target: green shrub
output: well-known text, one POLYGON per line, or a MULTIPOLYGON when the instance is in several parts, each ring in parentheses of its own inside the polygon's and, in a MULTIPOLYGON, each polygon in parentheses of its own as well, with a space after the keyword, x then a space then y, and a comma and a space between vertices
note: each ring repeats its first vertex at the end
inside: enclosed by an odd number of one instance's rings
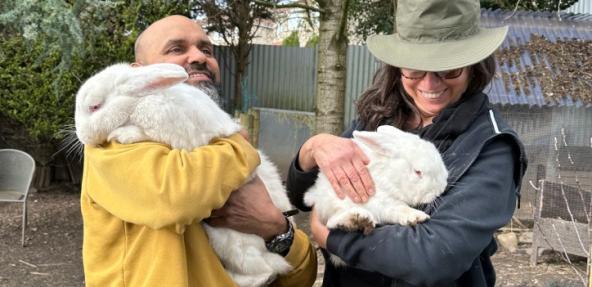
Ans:
POLYGON ((287 37, 283 39, 282 44, 284 46, 295 47, 299 47, 300 45, 299 39, 299 35, 298 31, 292 31, 290 35, 287 37))
MULTIPOLYGON (((61 131, 67 126, 73 126, 75 95, 77 90, 84 80, 97 71, 113 63, 133 61, 133 43, 139 33, 150 23, 164 16, 175 14, 189 15, 190 3, 186 1, 109 1, 109 5, 96 4, 102 1, 80 0, 76 1, 64 1, 65 8, 80 11, 74 14, 83 34, 83 41, 79 44, 75 41, 61 41, 62 46, 55 44, 56 34, 63 33, 68 36, 67 27, 63 27, 60 17, 43 19, 33 25, 55 25, 55 29, 40 29, 35 38, 25 37, 18 24, 0 23, 0 35, 4 36, 0 44, 0 113, 15 120, 26 128, 33 140, 41 142, 60 140, 64 135, 61 131), (45 31, 51 31, 55 34, 49 34, 45 31)), ((18 10, 18 5, 8 7, 18 10)), ((44 5, 41 0, 38 5, 44 5)))

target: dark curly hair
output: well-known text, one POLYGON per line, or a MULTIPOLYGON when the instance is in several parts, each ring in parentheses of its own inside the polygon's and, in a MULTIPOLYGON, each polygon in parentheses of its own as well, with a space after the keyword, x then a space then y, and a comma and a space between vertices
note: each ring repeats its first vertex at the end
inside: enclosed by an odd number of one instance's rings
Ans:
MULTIPOLYGON (((361 96, 356 105, 358 117, 361 122, 365 124, 364 128, 368 130, 374 130, 379 126, 385 124, 389 124, 401 129, 406 130, 417 127, 407 127, 408 120, 416 116, 419 117, 419 112, 413 101, 404 90, 401 80, 401 73, 399 68, 386 64, 376 72, 373 78, 373 83, 361 96)), ((462 97, 470 96, 482 91, 491 81, 495 73, 496 66, 494 56, 491 55, 480 62, 470 66, 470 82, 462 97)))

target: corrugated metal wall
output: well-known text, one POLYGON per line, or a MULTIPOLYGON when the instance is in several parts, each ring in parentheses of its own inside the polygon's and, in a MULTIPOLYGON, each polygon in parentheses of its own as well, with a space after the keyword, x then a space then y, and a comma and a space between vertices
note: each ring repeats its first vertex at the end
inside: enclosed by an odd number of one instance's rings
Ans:
POLYGON ((579 13, 592 14, 592 0, 581 0, 576 3, 564 11, 574 13, 579 13))
MULTIPOLYGON (((243 83, 243 98, 253 107, 257 107, 304 111, 314 111, 314 100, 316 77, 316 48, 287 47, 264 45, 253 45, 249 59, 249 63, 243 83)), ((215 47, 215 53, 221 67, 222 91, 226 99, 230 99, 234 89, 235 61, 230 49, 226 47, 215 47)))
POLYGON ((375 72, 381 65, 368 50, 366 46, 348 46, 347 63, 346 89, 345 108, 345 117, 344 122, 345 126, 348 126, 350 122, 355 116, 355 101, 362 93, 371 84, 372 78, 375 72))
MULTIPOLYGON (((246 77, 243 82, 246 99, 251 106, 258 107, 314 112, 316 83, 316 73, 317 51, 312 48, 307 48, 254 45, 250 54, 250 61, 246 77)), ((558 20, 556 13, 546 12, 518 12, 495 10, 482 10, 481 23, 483 27, 496 27, 502 25, 510 25, 510 30, 501 48, 518 48, 528 43, 534 35, 540 35, 554 43, 559 39, 566 40, 574 38, 586 41, 592 40, 592 15, 564 15, 558 20)), ((544 67, 551 72, 557 68, 536 51, 524 49, 510 61, 498 61, 498 72, 491 85, 486 91, 490 97, 491 102, 503 104, 537 106, 590 106, 591 104, 572 99, 574 95, 566 94, 561 98, 552 101, 545 97, 541 84, 542 79, 535 79, 530 76, 522 80, 519 75, 528 75, 528 69, 537 68, 536 62, 545 62, 544 67)), ((373 74, 380 65, 368 51, 365 46, 348 46, 345 110, 345 125, 354 117, 354 100, 370 85, 373 74)), ((233 90, 233 68, 234 61, 227 47, 217 47, 216 52, 222 69, 223 89, 225 96, 230 97, 233 90)))
MULTIPOLYGON (((244 82, 245 99, 254 107, 314 112, 316 87, 316 64, 317 50, 313 48, 306 48, 258 45, 254 45, 250 53, 249 64, 244 82)), ((354 109, 352 103, 370 83, 375 70, 381 65, 374 59, 365 46, 348 46, 345 110, 346 121, 353 117, 354 109)), ((216 47, 215 52, 221 68, 222 90, 225 97, 229 100, 234 90, 234 59, 229 48, 225 47, 216 47)))

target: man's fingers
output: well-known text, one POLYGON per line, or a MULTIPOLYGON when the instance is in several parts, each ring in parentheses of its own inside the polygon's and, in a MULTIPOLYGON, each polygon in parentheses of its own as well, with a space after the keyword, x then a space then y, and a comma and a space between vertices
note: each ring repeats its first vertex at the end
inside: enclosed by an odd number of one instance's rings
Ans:
POLYGON ((208 224, 215 227, 218 226, 224 226, 225 222, 225 217, 218 216, 214 216, 206 219, 204 221, 208 224))
POLYGON ((239 133, 245 140, 250 141, 250 137, 248 131, 246 129, 242 128, 239 132, 239 133))
POLYGON ((216 209, 212 211, 210 215, 210 218, 219 217, 223 216, 223 212, 224 213, 222 209, 216 209))

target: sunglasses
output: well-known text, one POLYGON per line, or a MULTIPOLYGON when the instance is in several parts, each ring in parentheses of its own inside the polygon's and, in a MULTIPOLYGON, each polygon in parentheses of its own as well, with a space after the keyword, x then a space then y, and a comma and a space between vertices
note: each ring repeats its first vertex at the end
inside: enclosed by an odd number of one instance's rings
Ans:
MULTIPOLYGON (((454 79, 459 77, 463 72, 464 68, 457 68, 459 69, 448 70, 444 71, 432 72, 431 73, 435 74, 437 77, 443 80, 450 79, 454 79)), ((428 72, 424 71, 413 70, 407 69, 401 69, 401 75, 405 78, 412 80, 419 80, 425 77, 428 72)))

